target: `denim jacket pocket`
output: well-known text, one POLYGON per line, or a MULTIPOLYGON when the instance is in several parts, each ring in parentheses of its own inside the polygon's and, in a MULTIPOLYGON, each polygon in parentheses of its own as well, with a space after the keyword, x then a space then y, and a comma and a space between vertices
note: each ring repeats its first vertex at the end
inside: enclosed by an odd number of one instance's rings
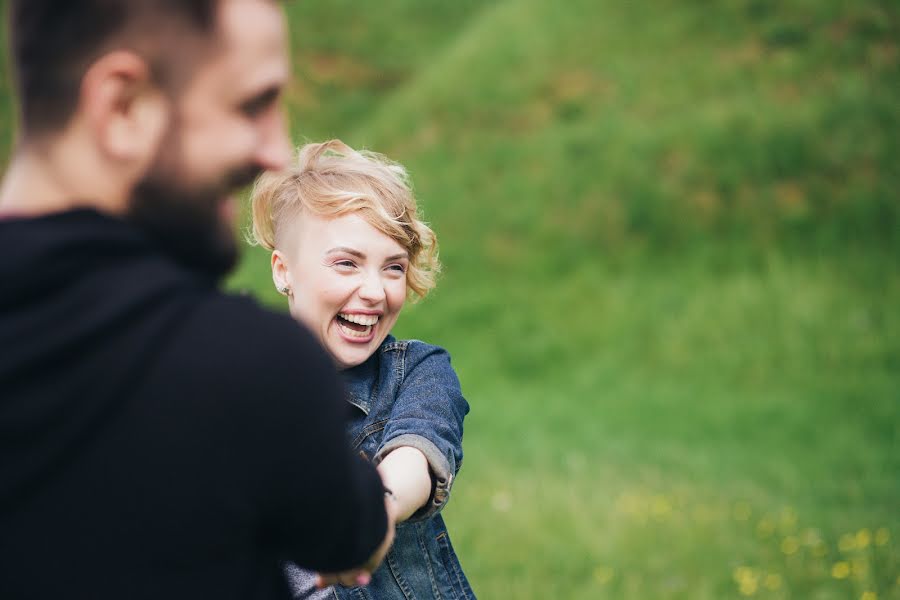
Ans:
POLYGON ((382 419, 371 423, 366 423, 355 436, 351 441, 351 447, 369 461, 373 460, 379 447, 387 420, 382 419))
POLYGON ((335 588, 335 596, 340 600, 378 600, 377 596, 372 596, 368 587, 356 587, 354 588, 342 588, 338 591, 339 588, 335 588))
POLYGON ((379 600, 476 600, 450 543, 443 520, 438 514, 433 519, 423 522, 406 522, 397 527, 395 542, 384 563, 377 571, 369 588, 372 595, 379 600))

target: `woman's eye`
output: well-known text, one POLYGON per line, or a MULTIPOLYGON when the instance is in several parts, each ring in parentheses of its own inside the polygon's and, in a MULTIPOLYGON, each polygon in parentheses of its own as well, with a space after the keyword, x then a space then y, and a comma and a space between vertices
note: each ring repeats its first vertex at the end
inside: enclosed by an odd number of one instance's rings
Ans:
POLYGON ((402 265, 396 264, 398 265, 392 265, 388 267, 389 270, 397 273, 401 273, 401 274, 406 272, 406 268, 402 265))
POLYGON ((355 265, 352 261, 346 260, 341 260, 343 261, 338 261, 334 263, 336 267, 337 266, 345 268, 351 268, 355 266, 355 265))

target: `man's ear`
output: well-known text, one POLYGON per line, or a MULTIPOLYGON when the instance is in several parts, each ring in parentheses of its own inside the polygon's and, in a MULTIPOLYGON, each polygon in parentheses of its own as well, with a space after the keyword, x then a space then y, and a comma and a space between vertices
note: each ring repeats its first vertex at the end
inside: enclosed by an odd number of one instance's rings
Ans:
POLYGON ((94 62, 85 74, 81 87, 81 102, 88 124, 101 152, 113 161, 129 163, 138 169, 145 168, 156 155, 171 116, 170 103, 159 87, 154 83, 150 67, 144 59, 132 52, 121 50, 108 53, 94 62))
POLYGON ((290 275, 282 253, 278 250, 273 250, 271 257, 271 266, 273 282, 279 292, 287 294, 281 290, 291 290, 292 286, 290 279, 290 275))

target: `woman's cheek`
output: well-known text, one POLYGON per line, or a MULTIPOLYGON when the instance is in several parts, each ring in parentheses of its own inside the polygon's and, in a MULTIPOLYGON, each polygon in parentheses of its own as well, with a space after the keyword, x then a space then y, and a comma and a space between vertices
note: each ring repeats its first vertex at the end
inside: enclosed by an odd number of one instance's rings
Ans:
POLYGON ((405 278, 402 281, 395 282, 397 284, 393 287, 391 296, 393 300, 394 310, 399 311, 403 308, 407 294, 407 286, 405 278))

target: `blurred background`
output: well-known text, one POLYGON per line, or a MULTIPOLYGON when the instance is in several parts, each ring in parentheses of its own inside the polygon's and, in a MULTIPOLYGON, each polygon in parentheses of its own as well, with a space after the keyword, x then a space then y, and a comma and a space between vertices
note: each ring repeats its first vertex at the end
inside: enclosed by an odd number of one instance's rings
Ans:
MULTIPOLYGON (((900 76, 900 4, 892 0, 756 0, 624 2, 525 0, 380 0, 300 0, 289 3, 295 77, 286 97, 296 143, 336 138, 386 154, 409 168, 427 219, 438 233, 445 270, 435 293, 402 314, 395 333, 448 347, 472 410, 466 422, 465 461, 445 516, 463 566, 482 599, 900 598, 900 76)), ((270 278, 267 253, 250 248, 228 286, 284 310, 270 278)), ((2 78, 0 128, 4 164, 12 134, 8 78, 2 78)))

